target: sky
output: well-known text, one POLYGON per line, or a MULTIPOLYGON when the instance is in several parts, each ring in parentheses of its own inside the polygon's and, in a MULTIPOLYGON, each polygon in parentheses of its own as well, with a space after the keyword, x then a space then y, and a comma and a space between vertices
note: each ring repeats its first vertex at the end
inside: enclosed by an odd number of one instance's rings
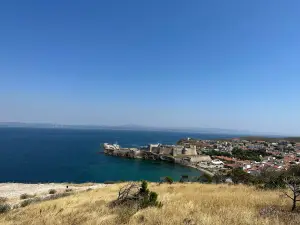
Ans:
POLYGON ((131 124, 162 127, 194 127, 235 129, 285 134, 300 135, 300 0, 253 0, 249 1, 233 0, 212 0, 208 1, 196 0, 183 1, 175 0, 153 0, 149 1, 133 0, 73 1, 59 0, 44 1, 36 0, 0 1, 0 122, 21 122, 100 125, 116 125, 131 124))

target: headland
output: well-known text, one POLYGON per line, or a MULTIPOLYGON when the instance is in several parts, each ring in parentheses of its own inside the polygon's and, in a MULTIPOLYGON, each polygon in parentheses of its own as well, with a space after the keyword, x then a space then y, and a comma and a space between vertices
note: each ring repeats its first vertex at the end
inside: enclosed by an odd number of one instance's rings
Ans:
POLYGON ((153 160, 159 160, 178 164, 194 168, 212 176, 217 173, 226 173, 235 168, 241 168, 246 172, 255 175, 259 174, 264 170, 269 168, 275 170, 287 170, 291 165, 300 164, 300 138, 275 138, 253 137, 236 138, 219 140, 203 140, 191 138, 186 138, 180 139, 175 145, 151 144, 138 148, 122 148, 116 144, 103 144, 104 154, 129 158, 153 160))

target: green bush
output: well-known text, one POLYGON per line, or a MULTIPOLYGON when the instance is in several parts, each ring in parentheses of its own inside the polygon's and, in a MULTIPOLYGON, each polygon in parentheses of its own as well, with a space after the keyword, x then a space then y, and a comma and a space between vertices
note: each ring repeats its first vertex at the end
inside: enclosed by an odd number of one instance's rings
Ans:
POLYGON ((128 184, 121 188, 119 192, 119 196, 117 200, 112 202, 111 206, 113 207, 118 206, 135 208, 137 210, 136 211, 141 208, 144 208, 152 206, 155 207, 162 207, 162 203, 161 203, 157 201, 159 195, 155 192, 150 192, 147 181, 142 181, 141 185, 140 186, 136 184, 128 184))
POLYGON ((232 170, 230 174, 231 178, 233 182, 233 183, 237 184, 239 183, 248 184, 252 183, 252 178, 253 176, 247 173, 240 168, 236 168, 232 170))
POLYGON ((166 177, 165 178, 165 182, 169 184, 172 184, 174 181, 172 177, 168 176, 166 177))
POLYGON ((11 208, 9 204, 0 204, 0 213, 3 213, 8 212, 11 208))
POLYGON ((22 201, 20 204, 21 207, 25 207, 31 204, 32 202, 32 200, 31 199, 27 199, 27 200, 22 201))
POLYGON ((149 193, 148 185, 147 181, 144 181, 143 179, 140 190, 140 194, 144 195, 148 195, 149 193))
POLYGON ((42 202, 40 201, 44 200, 38 197, 34 198, 30 198, 22 201, 20 204, 21 207, 25 207, 33 203, 42 202))
POLYGON ((150 192, 148 188, 148 183, 146 181, 142 181, 141 190, 140 188, 140 193, 142 196, 141 202, 140 203, 140 207, 142 208, 146 208, 151 206, 158 207, 162 207, 162 203, 157 201, 158 197, 158 194, 155 192, 150 192))
POLYGON ((203 153, 210 156, 222 156, 231 157, 232 155, 230 153, 226 152, 222 152, 213 150, 209 150, 209 151, 203 153))
POLYGON ((57 191, 54 189, 50 189, 49 192, 49 194, 55 194, 57 191))
POLYGON ((212 179, 213 181, 212 176, 208 175, 210 174, 205 173, 201 176, 200 180, 205 183, 212 183, 212 179))
POLYGON ((35 195, 30 195, 25 193, 21 195, 20 198, 21 200, 35 197, 35 195))

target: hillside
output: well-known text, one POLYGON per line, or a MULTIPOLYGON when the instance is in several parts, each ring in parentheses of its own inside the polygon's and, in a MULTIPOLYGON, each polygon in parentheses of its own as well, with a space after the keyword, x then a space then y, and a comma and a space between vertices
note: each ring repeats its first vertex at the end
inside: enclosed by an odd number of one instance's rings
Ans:
POLYGON ((4 214, 0 214, 0 224, 5 224, 16 225, 20 224, 25 225, 29 224, 36 225, 42 224, 46 225, 61 224, 66 225, 89 224, 120 224, 124 223, 131 224, 205 224, 209 225, 262 224, 300 224, 300 213, 289 213, 290 201, 282 196, 281 192, 277 191, 260 191, 254 188, 241 185, 233 186, 228 185, 190 184, 183 184, 179 183, 170 185, 166 184, 159 185, 155 183, 151 183, 148 187, 159 194, 159 199, 163 204, 163 208, 147 208, 139 211, 132 216, 129 208, 109 208, 108 203, 115 199, 118 193, 119 188, 125 184, 116 184, 86 192, 83 192, 59 199, 46 201, 30 205, 26 207, 14 210, 4 214), (262 209, 265 209, 263 215, 261 215, 262 209))

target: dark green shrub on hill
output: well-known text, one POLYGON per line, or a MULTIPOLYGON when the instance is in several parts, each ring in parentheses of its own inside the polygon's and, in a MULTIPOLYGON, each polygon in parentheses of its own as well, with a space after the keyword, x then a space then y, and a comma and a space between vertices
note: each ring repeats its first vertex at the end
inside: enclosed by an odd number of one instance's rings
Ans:
POLYGON ((49 194, 55 194, 56 192, 56 190, 54 189, 50 189, 49 192, 49 194))
POLYGON ((155 192, 150 192, 149 188, 148 190, 148 185, 147 181, 142 181, 141 189, 140 190, 140 194, 142 197, 142 199, 140 201, 140 207, 143 208, 149 207, 152 206, 157 207, 161 207, 162 205, 162 203, 157 201, 158 197, 158 194, 155 192))
POLYGON ((138 210, 142 208, 151 207, 151 206, 156 207, 160 207, 163 205, 157 200, 158 198, 158 194, 149 190, 147 181, 142 181, 141 185, 139 185, 135 183, 131 183, 124 186, 119 190, 119 194, 117 200, 113 201, 111 204, 112 207, 121 206, 132 207, 137 209, 138 210))
POLYGON ((21 200, 35 197, 35 195, 32 195, 24 193, 25 194, 21 194, 20 197, 21 200))
POLYGON ((247 160, 258 161, 258 162, 261 161, 260 156, 260 155, 265 156, 266 156, 266 153, 264 151, 256 150, 243 150, 238 148, 234 148, 232 151, 232 156, 239 159, 243 160, 247 160))
POLYGON ((227 176, 220 172, 216 172, 212 178, 212 181, 217 184, 225 183, 227 176))
POLYGON ((229 153, 227 152, 223 152, 212 150, 210 150, 206 152, 202 152, 205 154, 211 156, 223 156, 229 157, 233 156, 229 153))
POLYGON ((26 199, 20 203, 21 208, 22 207, 25 207, 31 204, 40 202, 44 199, 37 197, 33 198, 26 199))
POLYGON ((248 184, 252 184, 253 178, 253 176, 247 173, 240 168, 236 168, 232 170, 230 174, 229 174, 233 182, 233 183, 237 184, 239 183, 248 184))
POLYGON ((0 214, 3 213, 8 212, 11 208, 9 204, 0 204, 0 214))
POLYGON ((204 183, 212 183, 213 179, 213 177, 206 173, 204 173, 200 178, 199 180, 204 183))
POLYGON ((160 179, 160 183, 165 183, 172 184, 174 181, 172 177, 168 176, 167 177, 163 177, 160 179))

